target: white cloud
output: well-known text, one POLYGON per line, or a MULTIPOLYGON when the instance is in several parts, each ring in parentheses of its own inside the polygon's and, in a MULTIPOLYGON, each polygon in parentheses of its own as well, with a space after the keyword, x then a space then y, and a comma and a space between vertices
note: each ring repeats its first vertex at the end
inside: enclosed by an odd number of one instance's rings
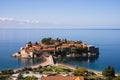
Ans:
POLYGON ((38 21, 35 21, 25 20, 23 21, 17 21, 21 24, 38 24, 42 22, 38 21))
POLYGON ((20 20, 13 18, 4 17, 0 17, 0 28, 44 28, 49 27, 50 28, 55 27, 59 27, 57 26, 62 27, 60 26, 65 24, 61 24, 56 22, 47 22, 35 20, 34 21, 32 20, 20 20))
POLYGON ((37 25, 35 24, 40 25, 40 24, 43 25, 43 24, 46 25, 44 24, 49 25, 58 25, 58 23, 52 22, 41 22, 37 20, 33 21, 29 20, 18 20, 13 18, 1 17, 0 18, 0 22, 8 23, 9 22, 13 23, 22 24, 22 25, 25 24, 32 24, 37 25))
POLYGON ((0 17, 0 21, 14 21, 16 19, 12 18, 0 17))
POLYGON ((36 24, 41 23, 39 21, 35 21, 25 20, 18 20, 13 18, 1 17, 0 16, 0 21, 7 22, 17 22, 19 25, 19 23, 22 24, 36 24))

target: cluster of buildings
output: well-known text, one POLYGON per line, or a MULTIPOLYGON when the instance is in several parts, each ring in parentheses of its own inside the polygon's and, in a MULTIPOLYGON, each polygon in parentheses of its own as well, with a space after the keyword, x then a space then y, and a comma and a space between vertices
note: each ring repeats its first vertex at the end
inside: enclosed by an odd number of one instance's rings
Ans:
POLYGON ((34 43, 30 43, 26 44, 26 46, 20 48, 20 51, 15 53, 16 54, 11 55, 15 57, 29 58, 33 58, 41 56, 44 52, 50 53, 54 53, 55 55, 55 51, 61 50, 62 51, 67 51, 69 49, 76 49, 78 47, 87 48, 87 53, 83 53, 82 55, 84 56, 88 55, 89 56, 93 55, 97 55, 99 52, 98 48, 95 48, 95 46, 91 46, 83 43, 78 43, 74 41, 67 41, 67 43, 60 42, 56 42, 53 44, 48 44, 50 45, 39 43, 40 44, 36 43, 38 44, 34 43))

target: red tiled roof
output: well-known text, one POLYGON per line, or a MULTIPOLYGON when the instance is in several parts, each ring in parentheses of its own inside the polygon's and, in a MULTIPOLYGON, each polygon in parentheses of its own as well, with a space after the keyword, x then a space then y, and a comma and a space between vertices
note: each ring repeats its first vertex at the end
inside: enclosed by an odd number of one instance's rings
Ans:
MULTIPOLYGON (((54 51, 55 48, 53 47, 56 45, 47 45, 41 44, 37 45, 33 44, 33 46, 29 48, 30 47, 22 47, 22 50, 25 50, 25 52, 31 52, 35 50, 38 51, 43 51, 41 50, 46 51, 54 51)), ((63 44, 58 48, 68 48, 70 46, 78 47, 82 46, 83 47, 87 47, 87 44, 77 44, 73 43, 75 44, 71 43, 69 44, 63 44)))
POLYGON ((50 48, 44 49, 44 48, 41 50, 54 50, 56 48, 50 48))
POLYGON ((41 80, 84 80, 84 78, 83 77, 75 76, 62 76, 58 75, 56 76, 52 76, 42 77, 41 80))

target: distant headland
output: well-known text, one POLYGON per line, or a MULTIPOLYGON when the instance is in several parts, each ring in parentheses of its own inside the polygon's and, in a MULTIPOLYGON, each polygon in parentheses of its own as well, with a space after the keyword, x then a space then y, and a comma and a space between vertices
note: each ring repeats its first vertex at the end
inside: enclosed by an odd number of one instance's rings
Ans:
POLYGON ((99 54, 99 49, 94 46, 90 45, 88 45, 84 43, 81 40, 77 41, 76 41, 64 39, 55 38, 57 39, 47 38, 42 38, 41 42, 40 43, 36 42, 35 43, 29 42, 24 46, 20 48, 20 50, 12 55, 13 57, 28 58, 40 58, 44 56, 48 56, 51 55, 58 58, 59 57, 91 57, 98 56, 99 54))

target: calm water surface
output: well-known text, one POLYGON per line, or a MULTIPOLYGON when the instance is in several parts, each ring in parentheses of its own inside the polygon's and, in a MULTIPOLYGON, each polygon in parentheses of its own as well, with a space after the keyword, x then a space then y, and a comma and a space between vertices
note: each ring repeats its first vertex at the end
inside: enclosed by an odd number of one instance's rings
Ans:
POLYGON ((18 59, 11 57, 11 53, 12 54, 18 51, 20 47, 25 45, 28 41, 36 42, 36 41, 40 42, 40 41, 43 37, 47 37, 58 38, 56 37, 62 38, 66 38, 70 40, 81 40, 86 43, 92 45, 94 45, 100 49, 100 54, 98 58, 92 61, 89 59, 85 61, 73 61, 68 65, 77 66, 82 66, 90 69, 99 70, 101 71, 102 70, 107 66, 109 65, 114 67, 117 73, 120 73, 120 63, 119 65, 120 57, 120 30, 79 30, 66 30, 48 29, 49 30, 41 29, 43 30, 39 29, 40 30, 35 29, 31 30, 33 29, 0 29, 0 70, 10 68, 16 68, 31 65, 37 64, 37 63, 41 62, 41 60, 23 59, 18 59))

